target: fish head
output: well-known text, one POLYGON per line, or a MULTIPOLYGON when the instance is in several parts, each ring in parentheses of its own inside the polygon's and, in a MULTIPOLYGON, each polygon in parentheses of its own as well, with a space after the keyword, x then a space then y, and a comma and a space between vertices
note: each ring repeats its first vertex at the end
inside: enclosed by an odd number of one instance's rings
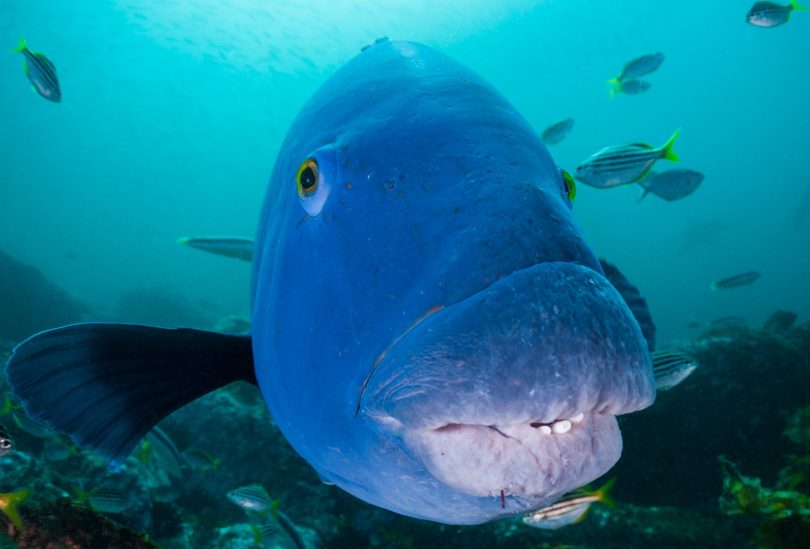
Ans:
POLYGON ((406 42, 381 42, 367 49, 327 80, 300 112, 280 150, 268 190, 257 236, 253 278, 253 340, 257 379, 267 405, 283 434, 326 482, 333 483, 368 502, 410 516, 453 524, 473 524, 536 509, 605 473, 619 458, 622 440, 614 416, 649 406, 655 394, 649 356, 637 322, 602 270, 572 218, 565 180, 532 128, 498 92, 475 73, 428 47, 406 42))

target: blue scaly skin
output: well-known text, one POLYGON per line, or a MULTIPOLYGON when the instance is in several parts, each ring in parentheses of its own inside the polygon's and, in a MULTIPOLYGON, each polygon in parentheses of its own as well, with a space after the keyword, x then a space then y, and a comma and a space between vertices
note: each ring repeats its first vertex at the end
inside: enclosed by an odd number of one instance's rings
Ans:
POLYGON ((410 516, 454 524, 473 524, 537 509, 604 474, 621 456, 621 438, 614 416, 648 407, 656 394, 646 343, 628 307, 603 275, 599 262, 573 221, 562 175, 528 123, 503 96, 476 74, 431 48, 408 42, 381 42, 358 55, 323 84, 298 115, 281 149, 269 185, 257 236, 253 270, 253 355, 259 387, 281 431, 322 477, 370 503, 410 516))

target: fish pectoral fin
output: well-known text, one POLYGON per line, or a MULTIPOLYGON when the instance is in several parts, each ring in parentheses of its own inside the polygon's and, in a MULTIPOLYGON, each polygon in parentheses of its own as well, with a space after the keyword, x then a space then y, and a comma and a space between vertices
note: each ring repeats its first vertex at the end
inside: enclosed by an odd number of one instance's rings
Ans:
POLYGON ((611 284, 619 293, 627 305, 640 327, 642 334, 646 341, 650 352, 655 350, 656 327, 648 307, 646 300, 636 286, 631 283, 615 266, 600 258, 599 260, 606 277, 611 284))
POLYGON ((112 462, 113 469, 123 463, 138 443, 159 421, 182 406, 228 383, 239 380, 255 383, 250 337, 229 335, 190 329, 165 329, 138 325, 87 323, 67 326, 39 333, 16 347, 7 364, 6 371, 8 382, 28 415, 44 422, 52 429, 70 437, 77 446, 92 449, 112 462))

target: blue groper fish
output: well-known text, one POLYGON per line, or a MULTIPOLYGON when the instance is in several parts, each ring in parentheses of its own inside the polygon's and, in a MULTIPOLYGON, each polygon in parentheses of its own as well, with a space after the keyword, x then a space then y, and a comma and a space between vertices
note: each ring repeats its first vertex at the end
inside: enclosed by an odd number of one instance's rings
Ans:
POLYGON ((282 433, 323 479, 372 504, 409 516, 452 524, 475 524, 540 508, 607 472, 620 457, 622 442, 615 416, 648 407, 656 395, 649 354, 652 345, 627 303, 646 308, 636 291, 619 273, 621 296, 573 221, 569 199, 573 181, 558 169, 530 125, 500 93, 472 71, 432 49, 415 43, 382 41, 360 53, 324 83, 296 117, 277 158, 258 227, 253 261, 251 337, 116 324, 77 324, 38 334, 17 347, 7 366, 8 379, 29 414, 118 464, 160 419, 191 400, 234 380, 255 381, 282 433))

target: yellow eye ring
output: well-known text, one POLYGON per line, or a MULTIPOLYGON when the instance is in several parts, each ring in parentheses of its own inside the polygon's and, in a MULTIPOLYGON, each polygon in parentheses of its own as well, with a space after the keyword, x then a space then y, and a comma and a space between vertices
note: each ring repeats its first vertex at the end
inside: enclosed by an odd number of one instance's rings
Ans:
POLYGON ((317 161, 313 158, 307 158, 299 167, 296 176, 296 184, 299 197, 303 198, 307 198, 313 195, 317 190, 319 183, 319 170, 317 161))
POLYGON ((576 196, 576 184, 574 178, 566 171, 562 169, 562 174, 567 194, 569 201, 573 202, 576 196))

